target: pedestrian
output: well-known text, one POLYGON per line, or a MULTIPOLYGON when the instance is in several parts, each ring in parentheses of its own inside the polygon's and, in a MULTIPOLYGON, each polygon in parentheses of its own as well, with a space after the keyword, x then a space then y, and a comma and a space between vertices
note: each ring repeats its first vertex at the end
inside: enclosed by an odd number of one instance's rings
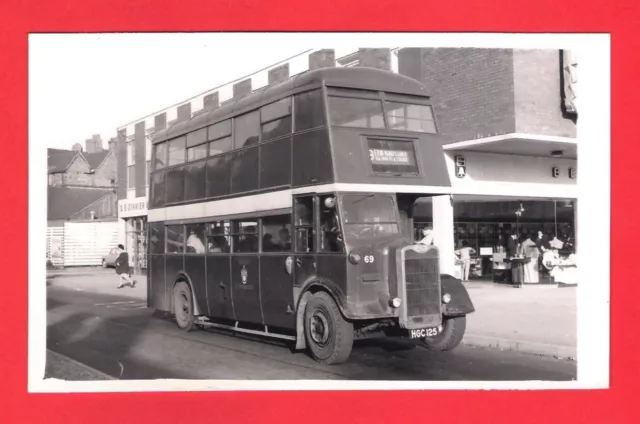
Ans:
POLYGON ((124 287, 124 283, 126 282, 130 284, 132 289, 136 286, 136 281, 131 279, 130 274, 130 270, 128 254, 125 250, 123 245, 119 244, 117 247, 119 252, 119 254, 116 260, 115 265, 116 274, 120 277, 120 284, 116 287, 119 289, 124 287))
POLYGON ((454 251, 459 256, 462 263, 463 272, 462 275, 462 281, 469 282, 469 276, 471 261, 471 255, 476 253, 475 249, 471 248, 468 243, 467 240, 463 240, 461 249, 454 251))

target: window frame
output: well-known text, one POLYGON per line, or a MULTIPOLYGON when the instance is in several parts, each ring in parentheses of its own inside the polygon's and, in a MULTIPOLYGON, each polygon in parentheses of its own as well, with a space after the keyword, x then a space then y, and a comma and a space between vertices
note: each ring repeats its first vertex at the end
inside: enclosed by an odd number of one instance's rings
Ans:
POLYGON ((136 164, 132 164, 127 166, 127 190, 132 190, 136 188, 136 177, 135 179, 136 174, 135 170, 136 164), (132 172, 133 174, 133 179, 132 176, 132 172))
MULTIPOLYGON (((263 254, 281 254, 285 253, 290 254, 294 252, 294 244, 292 238, 292 234, 293 226, 292 222, 293 212, 287 213, 271 215, 262 216, 260 219, 259 231, 260 253, 263 254), (288 219, 284 222, 287 222, 288 227, 289 237, 289 250, 282 250, 264 251, 264 219, 276 218, 277 217, 284 217, 288 219)), ((273 224, 266 224, 269 225, 275 225, 273 224)))
POLYGON ((261 244, 260 235, 261 231, 260 227, 261 225, 260 218, 256 217, 246 217, 244 218, 230 219, 230 230, 231 242, 230 254, 251 255, 257 255, 261 253, 261 244), (255 252, 240 252, 236 251, 237 246, 240 244, 236 242, 235 237, 243 235, 252 235, 256 237, 257 244, 257 248, 255 252), (238 225, 238 231, 234 228, 236 224, 240 224, 240 223, 245 221, 256 222, 256 229, 254 233, 244 233, 239 231, 241 227, 238 225))

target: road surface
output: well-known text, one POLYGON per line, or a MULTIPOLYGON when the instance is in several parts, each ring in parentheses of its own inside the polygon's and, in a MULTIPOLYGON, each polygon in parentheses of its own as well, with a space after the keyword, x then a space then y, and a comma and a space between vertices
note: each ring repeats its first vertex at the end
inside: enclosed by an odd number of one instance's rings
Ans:
MULTIPOLYGON (((365 340, 357 342, 347 363, 329 366, 319 364, 302 352, 292 352, 286 343, 216 330, 201 330, 187 333, 180 331, 173 322, 146 308, 144 301, 123 297, 72 290, 52 286, 47 288, 47 348, 117 379, 146 379, 167 378, 190 379, 260 379, 410 380, 427 381, 466 380, 545 380, 564 381, 576 379, 576 362, 507 351, 502 351, 462 345, 450 352, 432 352, 399 340, 365 340)), ((72 375, 58 377, 72 379, 72 375)))

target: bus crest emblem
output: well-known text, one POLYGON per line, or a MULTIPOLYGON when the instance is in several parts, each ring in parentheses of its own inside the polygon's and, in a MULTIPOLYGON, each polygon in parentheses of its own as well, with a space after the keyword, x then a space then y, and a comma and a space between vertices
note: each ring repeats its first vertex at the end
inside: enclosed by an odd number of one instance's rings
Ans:
POLYGON ((248 274, 248 270, 247 272, 246 266, 243 265, 241 272, 242 285, 247 283, 248 274))

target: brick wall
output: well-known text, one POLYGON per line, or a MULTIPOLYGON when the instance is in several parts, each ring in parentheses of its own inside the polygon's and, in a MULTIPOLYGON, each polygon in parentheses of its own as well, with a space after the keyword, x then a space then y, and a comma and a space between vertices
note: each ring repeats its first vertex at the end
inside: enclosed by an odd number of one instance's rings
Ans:
POLYGON ((116 156, 114 152, 110 152, 107 156, 103 162, 99 167, 94 173, 94 185, 102 187, 111 186, 115 185, 112 180, 116 181, 117 171, 117 165, 116 156))
POLYGON ((447 142, 466 140, 515 132, 514 103, 513 58, 513 50, 501 49, 454 48, 424 48, 422 49, 402 49, 399 54, 399 72, 414 78, 419 76, 431 95, 440 132, 445 136, 447 142))
POLYGON ((562 106, 561 66, 560 50, 514 50, 515 114, 517 132, 557 136, 576 137, 576 123, 567 117, 563 116, 562 106))

